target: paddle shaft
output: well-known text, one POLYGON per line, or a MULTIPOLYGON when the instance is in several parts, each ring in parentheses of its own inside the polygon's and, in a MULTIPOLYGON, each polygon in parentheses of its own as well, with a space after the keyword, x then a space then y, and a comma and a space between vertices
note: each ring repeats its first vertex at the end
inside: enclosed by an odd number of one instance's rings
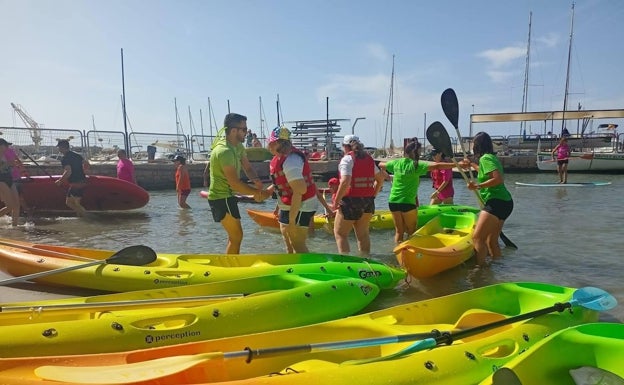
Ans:
POLYGON ((52 175, 48 173, 48 171, 44 168, 27 153, 22 149, 20 147, 20 151, 31 161, 48 176, 52 179, 54 179, 52 175))
POLYGON ((57 269, 39 272, 9 279, 0 281, 0 286, 2 286, 20 282, 22 282, 50 275, 57 274, 80 269, 107 263, 107 260, 97 260, 99 261, 94 261, 83 264, 57 269))

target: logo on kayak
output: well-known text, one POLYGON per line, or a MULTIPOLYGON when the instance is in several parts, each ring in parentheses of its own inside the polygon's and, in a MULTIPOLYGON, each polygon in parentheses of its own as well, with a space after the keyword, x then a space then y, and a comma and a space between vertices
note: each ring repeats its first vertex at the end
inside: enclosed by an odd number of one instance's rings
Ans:
POLYGON ((373 291, 373 290, 372 286, 368 285, 363 285, 359 288, 361 288, 362 293, 366 296, 373 291))
POLYGON ((369 278, 378 277, 382 275, 383 274, 379 271, 375 270, 360 270, 359 272, 359 276, 361 279, 365 279, 369 278))
POLYGON ((199 337, 202 333, 199 331, 188 331, 180 333, 172 333, 160 335, 153 336, 148 334, 145 338, 145 342, 148 344, 164 342, 169 341, 181 340, 191 338, 199 337))
POLYGON ((168 280, 154 279, 154 284, 163 284, 182 285, 188 285, 188 283, 187 281, 175 280, 168 280))

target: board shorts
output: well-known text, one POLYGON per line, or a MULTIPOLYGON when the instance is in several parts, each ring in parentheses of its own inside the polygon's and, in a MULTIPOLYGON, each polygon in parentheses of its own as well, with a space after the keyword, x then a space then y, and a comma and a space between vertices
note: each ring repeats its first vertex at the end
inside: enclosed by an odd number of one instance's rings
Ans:
POLYGON ((213 200, 208 200, 209 205, 211 209, 213 218, 215 222, 219 223, 228 214, 229 214, 236 219, 241 219, 240 213, 238 207, 238 199, 232 195, 231 197, 213 200))
POLYGON ((190 195, 191 191, 191 189, 182 189, 184 190, 180 190, 179 193, 182 196, 188 197, 190 195))
POLYGON ((414 210, 418 209, 417 208, 416 204, 406 203, 390 203, 389 201, 388 206, 389 204, 389 210, 392 212, 408 212, 414 210))
POLYGON ((340 203, 340 210, 345 220, 359 220, 363 214, 367 213, 374 214, 375 208, 374 197, 344 197, 340 203))
POLYGON ((84 191, 86 187, 85 183, 74 183, 76 184, 71 183, 67 192, 67 197, 82 198, 84 194, 84 191))
POLYGON ((560 165, 567 164, 569 163, 569 159, 563 159, 561 160, 557 160, 557 164, 560 165))
POLYGON ((11 175, 9 174, 0 174, 0 182, 2 182, 6 183, 9 188, 11 188, 13 184, 13 179, 11 175))
MULTIPOLYGON (((313 217, 314 217, 315 211, 307 211, 305 212, 299 211, 296 218, 296 225, 304 227, 308 227, 313 217)), ((285 210, 279 210, 279 216, 278 220, 280 224, 289 225, 289 212, 291 211, 285 210)))
POLYGON ((499 199, 491 199, 484 203, 483 210, 495 216, 501 220, 506 220, 511 214, 513 210, 514 205, 513 200, 506 201, 499 199))

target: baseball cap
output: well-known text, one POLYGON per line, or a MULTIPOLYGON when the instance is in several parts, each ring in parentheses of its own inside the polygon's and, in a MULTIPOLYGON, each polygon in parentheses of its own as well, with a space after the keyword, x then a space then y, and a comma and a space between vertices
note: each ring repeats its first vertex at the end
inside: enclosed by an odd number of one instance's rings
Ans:
POLYGON ((348 145, 352 142, 354 141, 359 142, 359 137, 355 135, 346 135, 343 139, 343 143, 344 145, 348 145))
POLYGON ((285 140, 290 140, 291 134, 290 130, 289 130, 285 127, 281 126, 283 127, 278 126, 273 129, 270 134, 268 141, 270 143, 272 143, 280 139, 285 140))

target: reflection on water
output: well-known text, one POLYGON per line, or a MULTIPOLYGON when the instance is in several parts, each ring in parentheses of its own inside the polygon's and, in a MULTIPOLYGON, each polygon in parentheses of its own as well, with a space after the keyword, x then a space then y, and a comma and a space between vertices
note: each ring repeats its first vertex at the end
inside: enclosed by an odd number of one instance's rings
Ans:
MULTIPOLYGON (((624 212, 624 200, 620 198, 624 183, 624 176, 584 175, 574 174, 569 176, 569 181, 611 181, 612 185, 599 187, 563 187, 547 188, 514 186, 515 181, 534 183, 552 181, 553 174, 514 174, 506 176, 508 186, 514 198, 515 206, 514 212, 505 225, 505 234, 518 246, 520 250, 503 249, 503 258, 494 262, 490 268, 475 270, 473 261, 428 279, 418 280, 414 279, 390 291, 384 291, 368 310, 444 295, 499 282, 518 281, 542 281, 574 287, 596 286, 608 291, 624 303, 624 288, 621 284, 624 268, 622 257, 621 219, 624 212)), ((213 221, 207 202, 194 193, 189 197, 190 210, 178 210, 175 191, 151 192, 150 203, 144 209, 126 213, 97 213, 87 220, 74 218, 36 218, 25 226, 11 229, 8 218, 0 218, 0 229, 5 237, 41 243, 66 244, 83 247, 118 250, 130 245, 143 244, 161 252, 210 253, 224 253, 226 242, 225 231, 213 221)), ((270 200, 261 204, 240 204, 244 237, 241 250, 245 253, 274 253, 283 251, 283 243, 279 232, 260 228, 246 214, 245 207, 270 211, 275 207, 275 201, 270 200)), ((372 257, 385 263, 396 264, 392 231, 373 231, 371 235, 372 257)), ((318 229, 309 241, 310 250, 318 252, 335 253, 336 247, 333 235, 318 229)), ((462 181, 456 178, 456 203, 476 205, 475 197, 465 189, 462 181)), ((431 191, 428 183, 423 182, 419 192, 420 201, 427 201, 431 191)), ((380 209, 386 209, 385 199, 390 189, 386 185, 376 205, 380 209)), ((624 306, 610 311, 612 316, 624 321, 624 306)), ((31 292, 14 289, 20 299, 35 295, 31 292)), ((2 288, 0 301, 6 297, 11 289, 2 288)), ((61 295, 67 295, 73 291, 63 289, 61 295)), ((355 250, 355 240, 352 235, 351 244, 355 250)), ((19 286, 28 289, 34 285, 19 286)))

